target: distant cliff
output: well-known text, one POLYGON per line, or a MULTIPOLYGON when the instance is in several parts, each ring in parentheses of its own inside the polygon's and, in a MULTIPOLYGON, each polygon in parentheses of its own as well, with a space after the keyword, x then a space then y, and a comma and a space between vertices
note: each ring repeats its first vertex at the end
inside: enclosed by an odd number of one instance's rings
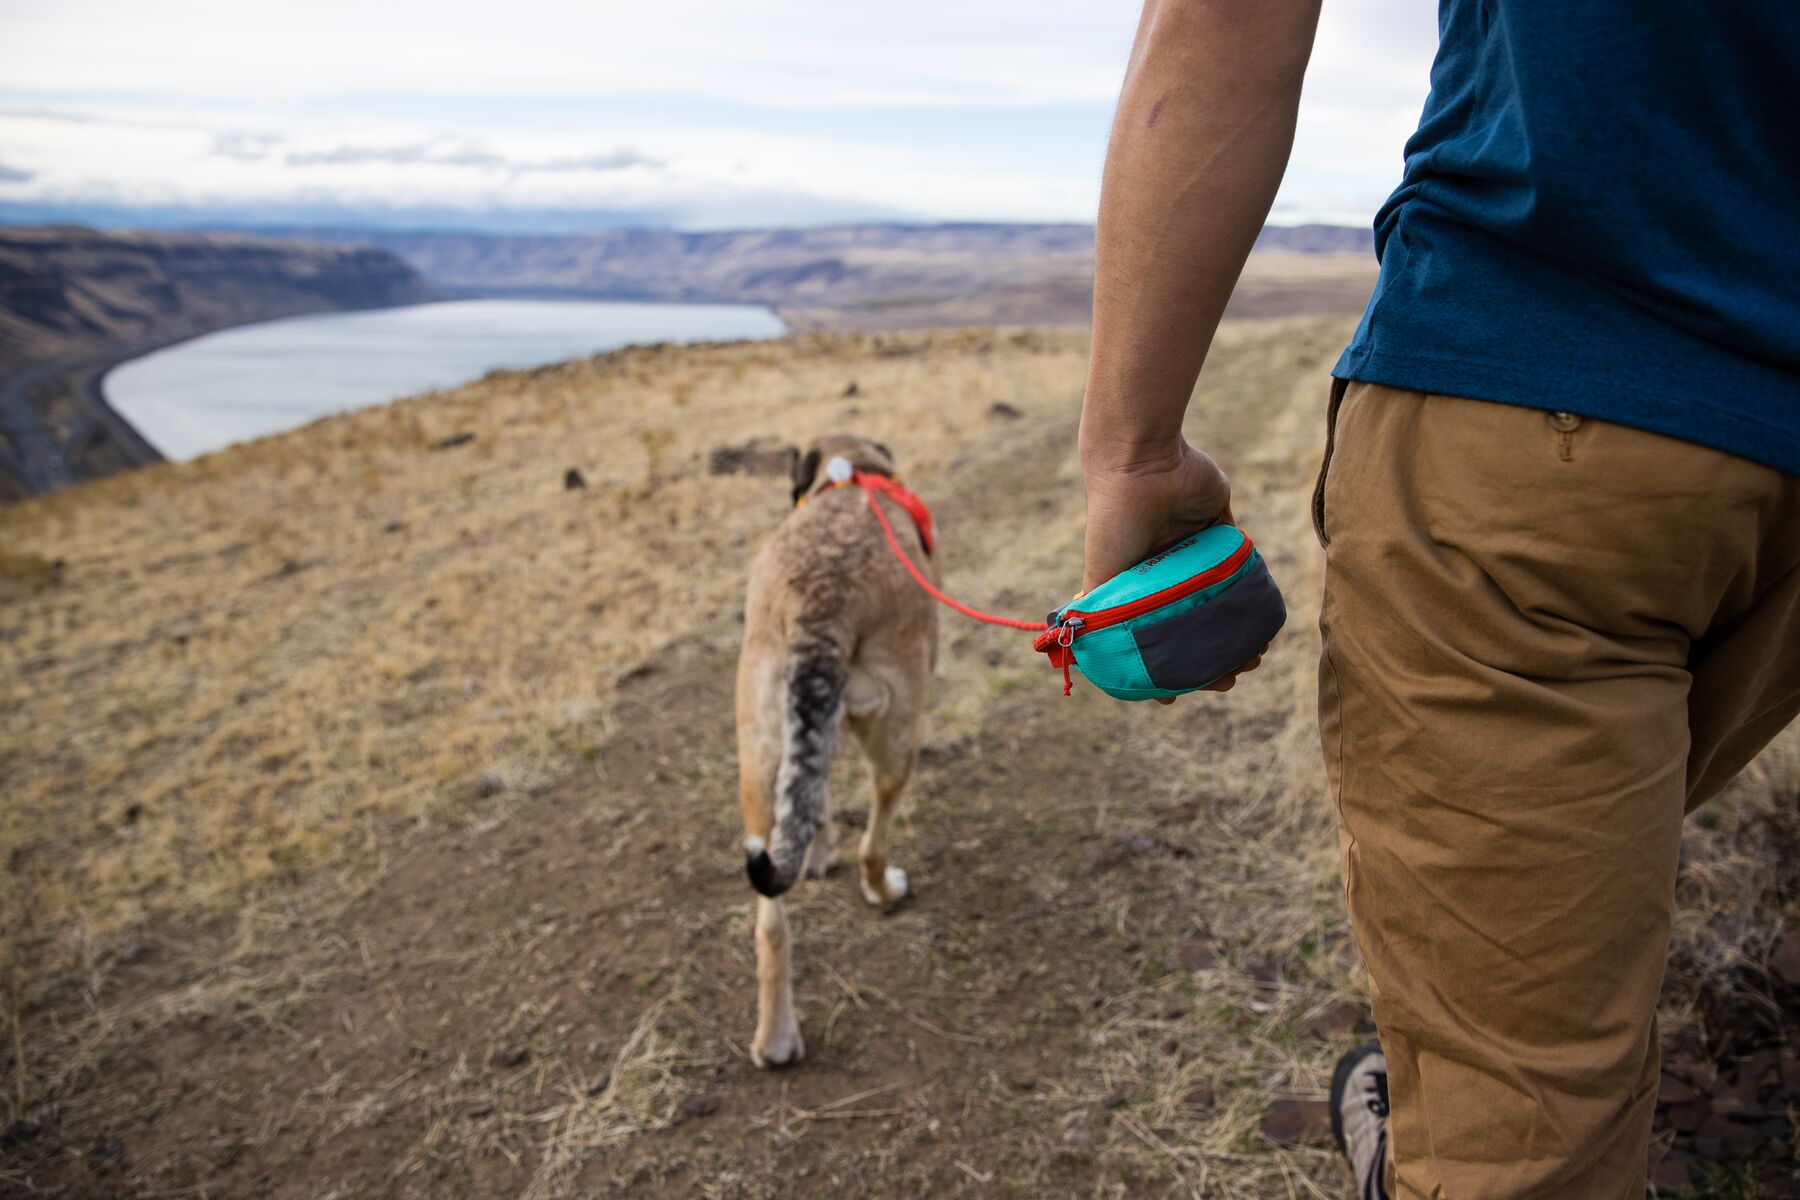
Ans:
POLYGON ((437 292, 411 267, 385 250, 367 246, 332 246, 209 235, 113 234, 67 226, 0 229, 0 381, 31 363, 147 340, 179 336, 248 322, 308 312, 389 306, 433 299, 437 292))
MULTIPOLYGON (((1089 318, 1095 231, 1087 224, 965 224, 876 224, 803 229, 694 232, 625 229, 545 236, 357 229, 295 229, 267 231, 268 235, 324 242, 354 242, 388 249, 414 266, 435 285, 459 294, 569 296, 630 300, 757 303, 773 307, 796 328, 888 328, 967 324, 1080 324, 1089 318)), ((1316 225, 1266 228, 1257 250, 1320 259, 1310 274, 1336 278, 1345 273, 1337 263, 1353 257, 1352 286, 1330 288, 1330 298, 1305 311, 1354 311, 1366 297, 1374 266, 1369 230, 1316 225)))
POLYGON ((382 307, 434 299, 439 295, 413 268, 381 248, 187 234, 105 234, 79 226, 0 229, 0 502, 156 460, 159 454, 106 404, 99 385, 105 371, 119 360, 168 342, 233 325, 310 312, 382 307))

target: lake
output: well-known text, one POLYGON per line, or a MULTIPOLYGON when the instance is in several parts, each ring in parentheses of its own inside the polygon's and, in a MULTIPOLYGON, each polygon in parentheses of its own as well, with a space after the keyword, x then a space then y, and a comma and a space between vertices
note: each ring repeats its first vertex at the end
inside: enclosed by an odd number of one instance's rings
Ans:
POLYGON ((120 365, 106 375, 102 387, 109 403, 169 459, 185 459, 241 441, 291 428, 330 414, 466 382, 497 368, 529 368, 637 343, 765 338, 783 335, 785 325, 768 309, 752 306, 505 299, 448 301, 391 309, 292 317, 224 330, 159 350, 120 365))

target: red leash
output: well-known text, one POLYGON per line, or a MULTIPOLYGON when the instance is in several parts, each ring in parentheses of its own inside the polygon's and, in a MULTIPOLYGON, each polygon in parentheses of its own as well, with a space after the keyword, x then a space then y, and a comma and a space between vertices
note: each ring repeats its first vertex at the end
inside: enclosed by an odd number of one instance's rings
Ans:
POLYGON ((927 553, 933 553, 935 538, 931 513, 921 498, 890 477, 851 470, 847 480, 841 475, 833 475, 834 487, 850 481, 861 488, 890 548, 917 584, 931 597, 953 610, 979 622, 1037 634, 1033 648, 1048 655, 1052 665, 1061 668, 1063 676, 1063 696, 1069 696, 1072 688, 1070 669, 1073 657, 1069 647, 1073 631, 1066 626, 1058 629, 1041 620, 1031 621, 1010 618, 984 612, 951 598, 930 581, 912 560, 899 540, 877 498, 878 493, 885 495, 904 508, 912 519, 927 553))
POLYGON ((864 490, 868 503, 883 531, 890 547, 920 587, 935 599, 959 613, 984 623, 1036 633, 1048 628, 1046 621, 1024 621, 983 612, 953 599, 938 588, 919 570, 901 545, 877 499, 877 492, 885 493, 906 509, 913 518, 929 553, 934 540, 930 515, 921 499, 889 478, 859 472, 852 474, 852 480, 864 490))

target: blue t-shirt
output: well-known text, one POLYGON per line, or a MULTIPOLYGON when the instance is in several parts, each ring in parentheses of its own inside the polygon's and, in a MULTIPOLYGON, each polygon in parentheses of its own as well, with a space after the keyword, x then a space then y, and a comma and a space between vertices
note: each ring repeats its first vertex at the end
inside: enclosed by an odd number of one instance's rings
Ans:
POLYGON ((1406 146, 1403 180, 1375 219, 1380 278, 1362 322, 1333 374, 1409 389, 1572 412, 1678 437, 1800 474, 1800 0, 1580 0, 1441 0, 1439 48, 1419 129, 1406 146))

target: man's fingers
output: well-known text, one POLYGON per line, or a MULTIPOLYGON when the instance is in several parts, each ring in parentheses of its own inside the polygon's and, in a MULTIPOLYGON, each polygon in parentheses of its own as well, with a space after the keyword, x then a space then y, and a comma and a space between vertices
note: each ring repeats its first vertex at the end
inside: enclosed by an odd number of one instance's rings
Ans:
MULTIPOLYGON (((1258 655, 1229 675, 1223 676, 1203 687, 1200 691, 1229 691, 1237 686, 1237 676, 1262 666, 1262 656, 1269 652, 1269 648, 1263 646, 1262 655, 1258 655)), ((1158 703, 1174 703, 1182 696, 1151 696, 1158 703)))
POLYGON ((1235 684, 1239 675, 1255 670, 1262 662, 1263 655, 1259 654, 1241 667, 1202 689, 1207 691, 1224 692, 1231 690, 1235 684))

